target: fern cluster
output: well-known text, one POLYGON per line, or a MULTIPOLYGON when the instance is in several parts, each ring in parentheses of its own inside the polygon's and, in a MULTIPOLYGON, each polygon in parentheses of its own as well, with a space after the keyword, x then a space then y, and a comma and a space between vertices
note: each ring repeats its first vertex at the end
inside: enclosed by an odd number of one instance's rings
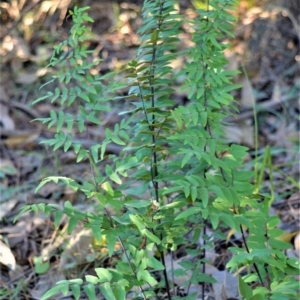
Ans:
MULTIPOLYGON (((231 272, 238 272, 243 266, 253 270, 245 275, 239 275, 239 289, 243 299, 294 299, 297 284, 293 276, 299 268, 297 261, 286 257, 282 252, 290 246, 276 239, 282 232, 276 227, 280 219, 268 216, 270 199, 269 195, 256 195, 251 180, 254 172, 243 171, 243 160, 248 151, 245 147, 233 144, 229 145, 224 137, 225 118, 238 110, 230 92, 238 87, 232 83, 232 77, 236 72, 226 70, 224 51, 229 46, 221 42, 225 36, 232 35, 233 16, 228 12, 236 2, 229 0, 210 0, 207 9, 197 9, 198 17, 193 21, 192 46, 187 50, 179 52, 178 43, 184 17, 179 13, 176 0, 146 0, 142 9, 144 23, 139 30, 141 44, 134 59, 130 61, 124 71, 128 80, 129 93, 125 98, 132 108, 121 113, 125 118, 111 130, 107 128, 105 139, 86 148, 72 137, 74 129, 89 136, 87 123, 101 126, 100 116, 110 110, 109 101, 118 101, 118 97, 113 96, 124 84, 115 82, 108 83, 106 76, 92 75, 89 71, 100 62, 89 60, 90 54, 85 43, 90 33, 84 22, 92 21, 85 12, 87 8, 75 8, 72 14, 74 22, 68 40, 55 47, 50 66, 60 68, 51 81, 57 83, 56 89, 34 102, 50 99, 52 103, 56 101, 61 107, 59 114, 52 110, 49 117, 38 119, 43 123, 56 128, 56 136, 43 142, 55 150, 62 148, 65 152, 72 148, 77 156, 77 162, 89 158, 92 171, 90 180, 80 183, 71 178, 54 176, 43 179, 38 188, 50 181, 60 181, 77 191, 83 192, 87 198, 97 199, 101 209, 93 214, 77 211, 68 200, 61 211, 57 205, 38 204, 24 207, 21 213, 30 210, 41 210, 48 214, 54 213, 56 226, 64 213, 69 217, 68 233, 72 232, 78 222, 83 222, 92 232, 96 240, 106 237, 109 256, 114 255, 117 241, 121 246, 122 253, 114 268, 95 268, 96 276, 87 275, 84 283, 82 279, 61 281, 42 298, 48 298, 60 291, 65 295, 70 289, 77 300, 83 290, 90 299, 96 299, 97 286, 106 299, 125 299, 127 292, 135 290, 138 297, 146 299, 162 299, 162 291, 166 291, 168 299, 176 299, 176 290, 171 279, 177 274, 166 269, 165 254, 175 252, 180 245, 196 244, 198 248, 189 251, 189 259, 182 264, 184 272, 192 271, 193 276, 184 284, 187 288, 192 284, 202 284, 202 297, 204 297, 204 284, 214 280, 205 274, 206 250, 210 248, 215 237, 224 236, 221 229, 227 227, 243 235, 244 248, 229 248, 234 255, 227 265, 231 272), (189 101, 187 106, 179 106, 173 98, 176 76, 183 76, 185 80, 182 90, 187 90, 189 101), (170 62, 179 56, 184 58, 186 64, 179 74, 175 74, 170 62), (124 147, 120 156, 106 155, 106 148, 111 142, 124 147), (67 108, 76 104, 78 108, 77 116, 67 112, 67 108), (99 165, 106 163, 105 168, 99 171, 99 165), (212 227, 212 234, 208 234, 207 227, 212 227), (249 283, 257 287, 253 291, 249 283)), ((196 299, 197 295, 191 293, 184 299, 196 299)))

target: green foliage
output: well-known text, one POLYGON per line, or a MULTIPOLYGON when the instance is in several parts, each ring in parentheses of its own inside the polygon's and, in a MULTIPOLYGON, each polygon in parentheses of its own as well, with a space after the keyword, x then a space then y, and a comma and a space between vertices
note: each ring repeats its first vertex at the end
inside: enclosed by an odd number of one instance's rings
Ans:
MULTIPOLYGON (((92 59, 86 43, 91 33, 84 23, 93 21, 85 12, 88 8, 75 8, 71 13, 74 24, 67 40, 55 47, 50 63, 51 67, 59 68, 57 73, 49 83, 55 83, 57 87, 34 102, 48 100, 59 103, 60 111, 51 111, 49 117, 37 119, 49 128, 54 127, 56 131, 54 137, 43 142, 56 150, 62 148, 65 152, 73 149, 78 162, 88 158, 92 169, 91 179, 80 183, 71 178, 55 176, 46 178, 38 185, 37 190, 50 181, 59 182, 98 201, 102 209, 93 213, 86 213, 76 210, 68 200, 61 209, 55 204, 38 204, 24 207, 20 214, 30 210, 54 214, 54 221, 57 226, 63 214, 69 216, 68 233, 72 232, 78 222, 83 222, 92 232, 96 240, 101 241, 101 236, 106 236, 109 255, 114 255, 116 241, 121 245, 122 256, 113 269, 95 268, 96 276, 87 274, 85 281, 78 279, 60 281, 41 298, 47 299, 60 292, 65 296, 70 290, 77 300, 84 291, 89 299, 96 299, 97 288, 106 299, 125 299, 128 291, 136 291, 136 297, 160 299, 160 288, 165 287, 169 300, 173 288, 166 270, 165 254, 191 242, 190 233, 195 244, 200 236, 204 236, 204 246, 191 254, 191 259, 197 259, 197 264, 186 261, 182 265, 185 270, 192 270, 194 275, 185 284, 198 283, 211 283, 214 279, 202 273, 207 262, 199 258, 210 245, 205 237, 206 227, 210 224, 214 230, 210 240, 222 234, 220 228, 228 227, 243 234, 244 248, 231 247, 233 256, 226 267, 232 272, 239 271, 241 267, 248 267, 249 273, 243 276, 239 274, 239 289, 243 299, 284 299, 293 299, 296 287, 294 276, 300 268, 296 260, 286 257, 283 252, 290 246, 277 238, 283 233, 277 227, 279 219, 269 215, 270 200, 267 194, 261 197, 250 182, 254 172, 243 171, 243 160, 248 151, 244 146, 226 144, 223 130, 224 118, 238 110, 230 92, 238 87, 230 81, 236 72, 225 70, 226 60, 223 52, 229 46, 220 42, 226 35, 232 35, 233 16, 228 13, 235 1, 224 0, 210 1, 208 9, 197 9, 198 17, 192 22, 195 30, 192 35, 193 45, 186 51, 179 53, 177 44, 181 26, 184 19, 175 8, 176 1, 169 0, 146 1, 143 7, 143 24, 139 30, 141 44, 134 59, 128 63, 125 72, 128 81, 129 93, 124 98, 131 102, 132 109, 121 113, 125 118, 111 130, 107 128, 102 142, 95 142, 88 149, 72 138, 73 132, 85 133, 89 137, 87 123, 101 126, 101 115, 111 110, 110 101, 117 101, 116 91, 125 85, 113 80, 113 74, 98 76, 90 72, 100 61, 92 59), (182 88, 188 92, 189 105, 179 107, 172 96, 177 76, 182 76, 186 78, 182 88), (176 76, 170 63, 180 55, 186 60, 184 69, 176 76), (112 142, 124 147, 120 156, 106 155, 106 146, 112 142), (70 106, 78 108, 77 116, 68 112, 70 106), (99 164, 106 166, 99 171, 99 164)), ((270 157, 266 156, 264 164, 270 164, 270 157)), ((37 264, 41 273, 45 270, 37 264)))

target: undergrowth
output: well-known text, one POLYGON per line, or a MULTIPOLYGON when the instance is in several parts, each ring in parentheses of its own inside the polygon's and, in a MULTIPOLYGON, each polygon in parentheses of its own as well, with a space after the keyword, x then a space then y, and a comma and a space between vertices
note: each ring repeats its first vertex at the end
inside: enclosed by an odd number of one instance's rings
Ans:
MULTIPOLYGON (((256 176, 258 180, 255 185, 251 184, 255 172, 243 170, 244 159, 247 154, 247 148, 236 144, 229 144, 224 137, 225 118, 238 111, 231 92, 239 87, 232 83, 232 77, 236 72, 226 70, 224 52, 229 46, 221 42, 227 35, 232 36, 232 24, 235 18, 229 13, 236 1, 210 0, 206 9, 197 9, 198 17, 188 21, 179 13, 177 1, 171 0, 145 1, 142 12, 144 21, 139 31, 141 44, 134 59, 120 72, 129 79, 125 84, 115 80, 116 74, 99 75, 90 71, 102 61, 92 59, 86 44, 92 34, 85 23, 94 21, 86 14, 87 7, 70 10, 74 24, 67 39, 55 47, 49 66, 58 70, 51 80, 57 87, 34 102, 48 100, 60 106, 59 112, 52 110, 49 117, 37 119, 56 131, 55 136, 42 142, 55 150, 74 151, 78 161, 89 160, 91 169, 89 178, 81 182, 63 176, 54 176, 43 179, 37 189, 51 181, 60 182, 91 199, 96 200, 101 209, 85 213, 74 208, 70 201, 66 201, 62 210, 58 205, 41 203, 24 207, 21 213, 40 210, 48 215, 52 212, 56 227, 64 214, 68 216, 68 231, 70 235, 79 221, 91 230, 95 239, 100 243, 105 236, 109 255, 118 259, 112 268, 95 268, 95 275, 86 275, 84 280, 80 278, 60 281, 41 298, 47 299, 60 292, 66 295, 70 290, 78 300, 84 292, 89 299, 96 299, 100 290, 105 299, 125 299, 128 292, 135 292, 134 299, 205 299, 205 285, 216 280, 206 273, 206 251, 214 246, 214 239, 222 237, 226 239, 224 228, 231 228, 231 232, 240 232, 243 242, 243 247, 230 247, 232 257, 225 267, 238 277, 240 295, 244 299, 295 299, 297 283, 293 276, 298 273, 299 265, 295 259, 286 257, 284 252, 290 245, 277 239, 283 232, 277 228, 279 217, 268 215, 273 195, 259 194, 260 172, 256 176), (74 133, 84 133, 90 140, 89 125, 102 126, 101 118, 120 98, 115 95, 126 86, 130 91, 122 99, 130 103, 131 109, 120 112, 124 119, 112 129, 105 128, 105 138, 101 141, 91 141, 93 146, 86 148, 74 138, 74 133), (180 272, 166 267, 166 255, 172 256, 179 246, 195 244, 194 249, 188 249, 188 259, 182 261, 180 272), (192 35, 193 46, 184 52, 177 49, 183 22, 191 22, 194 28, 192 35), (192 275, 184 284, 187 291, 192 284, 201 286, 199 294, 191 293, 180 297, 173 279, 183 273, 192 275), (178 76, 186 77, 182 89, 187 91, 189 102, 187 106, 179 106, 172 97, 178 76), (170 62, 181 55, 185 61, 184 69, 175 75, 170 62), (119 145, 123 148, 119 155, 107 154, 106 149, 110 143, 119 145), (75 115, 67 111, 69 107, 76 107, 79 112, 75 115), (115 250, 116 242, 122 250, 115 250)), ((271 164, 267 155, 265 165, 271 164)))

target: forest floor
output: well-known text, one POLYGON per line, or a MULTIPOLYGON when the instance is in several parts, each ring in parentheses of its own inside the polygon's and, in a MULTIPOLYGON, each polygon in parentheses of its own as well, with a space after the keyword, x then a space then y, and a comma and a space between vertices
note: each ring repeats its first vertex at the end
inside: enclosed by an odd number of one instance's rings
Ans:
MULTIPOLYGON (((92 248, 89 234, 80 225, 73 236, 67 236, 65 219, 57 230, 53 226, 53 220, 41 214, 25 214, 14 223, 14 219, 23 205, 42 202, 62 204, 66 200, 70 200, 75 207, 87 209, 87 204, 74 191, 49 183, 36 193, 35 189, 42 178, 52 175, 72 176, 79 179, 90 171, 86 161, 77 164, 71 152, 52 152, 39 143, 45 138, 49 138, 53 133, 33 119, 45 116, 53 109, 58 110, 58 106, 43 101, 32 107, 32 102, 46 92, 38 88, 50 79, 55 71, 47 66, 54 46, 68 37, 72 19, 66 18, 69 9, 73 8, 71 0, 61 1, 30 0, 1 2, 0 7, 1 26, 0 31, 1 46, 0 87, 0 223, 0 299, 39 299, 57 280, 80 277, 97 267, 107 263, 107 252, 105 244, 92 248)), ((239 2, 235 32, 236 39, 231 40, 232 50, 226 52, 229 69, 237 69, 242 72, 233 79, 243 87, 233 95, 240 105, 240 115, 229 120, 234 124, 226 129, 229 141, 250 147, 249 157, 244 165, 251 170, 254 165, 256 136, 258 144, 258 162, 261 167, 267 145, 271 147, 272 165, 266 168, 261 186, 261 193, 269 192, 275 187, 271 214, 278 214, 281 220, 280 226, 287 234, 282 238, 291 243, 292 249, 288 250, 288 255, 300 258, 299 138, 300 42, 299 9, 295 11, 287 7, 278 7, 244 0, 239 2), (255 134, 254 117, 255 108, 259 134, 255 134)), ((104 61, 97 70, 102 74, 115 69, 133 58, 139 44, 137 30, 141 23, 140 15, 142 0, 107 1, 77 0, 77 6, 91 6, 90 15, 95 21, 92 28, 95 36, 90 45, 104 61)), ((212 255, 216 258, 210 271, 225 287, 223 257, 228 255, 225 242, 214 249, 212 255)), ((113 127, 119 120, 118 110, 122 106, 122 102, 104 118, 106 126, 113 127)), ((181 0, 180 10, 188 17, 193 17, 193 5, 196 1, 181 0)), ((221 299, 222 287, 213 284, 208 292, 213 299, 221 299)), ((181 47, 187 47, 190 42, 190 30, 186 28, 181 37, 181 47)), ((187 100, 186 94, 178 90, 175 96, 179 103, 184 104, 187 100)), ((104 135, 104 128, 93 131, 94 138, 99 139, 104 135)), ((183 65, 180 59, 173 64, 178 71, 183 65)), ((107 150, 117 154, 120 148, 112 146, 107 150)))

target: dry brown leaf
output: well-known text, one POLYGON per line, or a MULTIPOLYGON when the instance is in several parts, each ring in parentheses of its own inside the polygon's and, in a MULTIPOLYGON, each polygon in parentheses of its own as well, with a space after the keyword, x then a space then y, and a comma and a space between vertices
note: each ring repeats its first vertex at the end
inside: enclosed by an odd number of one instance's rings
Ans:
POLYGON ((78 264, 86 261, 86 257, 93 252, 91 245, 92 245, 92 236, 91 231, 87 229, 82 229, 79 233, 74 230, 66 248, 61 255, 61 258, 59 266, 61 269, 65 269, 67 264, 70 263, 78 264))
MULTIPOLYGON (((183 260, 188 260, 189 258, 190 257, 186 256, 180 259, 176 260, 173 259, 173 262, 171 255, 166 255, 165 260, 166 268, 167 272, 171 274, 172 271, 179 270, 184 270, 184 268, 178 263, 183 260)), ((174 278, 175 282, 179 287, 183 287, 186 282, 188 282, 192 275, 192 273, 189 269, 187 272, 186 270, 186 275, 177 276, 174 278)))
POLYGON ((70 187, 66 186, 63 193, 63 197, 60 199, 63 201, 69 201, 73 203, 76 201, 78 193, 75 191, 70 187))
MULTIPOLYGON (((57 248, 61 247, 65 241, 69 241, 68 245, 65 248, 64 252, 63 257, 60 263, 63 265, 67 262, 74 260, 73 254, 78 256, 77 259, 87 259, 88 254, 92 253, 92 236, 88 229, 84 229, 80 225, 76 226, 71 235, 71 237, 65 234, 67 225, 62 231, 61 229, 60 234, 53 235, 52 239, 47 246, 42 249, 41 256, 46 260, 50 258, 53 253, 57 250, 57 248), (79 249, 82 245, 83 254, 82 255, 79 249)), ((84 212, 93 210, 93 206, 88 206, 85 204, 81 205, 74 205, 74 208, 80 211, 84 212)), ((54 185, 56 188, 58 187, 54 185)))
POLYGON ((251 148, 254 148, 254 129, 252 123, 251 125, 251 120, 249 120, 245 119, 238 122, 235 125, 231 126, 226 126, 224 129, 227 137, 229 141, 235 143, 245 145, 251 148))
MULTIPOLYGON (((66 279, 64 275, 62 274, 58 274, 53 270, 52 270, 47 273, 48 274, 40 275, 36 284, 34 288, 29 290, 30 296, 31 294, 31 299, 33 299, 40 300, 45 293, 49 290, 59 281, 64 280, 66 279)), ((56 299, 59 299, 59 295, 58 297, 58 294, 56 299)), ((66 299, 68 298, 63 298, 66 299)))
MULTIPOLYGON (((281 241, 288 242, 286 243, 291 243, 291 241, 295 236, 295 241, 298 234, 300 234, 300 231, 299 230, 297 231, 292 232, 284 231, 283 234, 276 238, 277 239, 281 241)), ((300 251, 300 244, 298 250, 299 249, 300 251)), ((297 249, 296 246, 295 249, 297 249)), ((299 242, 300 243, 300 239, 299 242)))
MULTIPOLYGON (((9 97, 3 85, 0 85, 0 97, 1 101, 3 101, 7 103, 9 101, 9 97)), ((1 113, 1 109, 0 111, 1 113)))
POLYGON ((299 233, 295 236, 294 243, 294 247, 296 252, 299 258, 300 256, 300 233, 299 233))
POLYGON ((27 133, 29 132, 24 132, 24 134, 11 136, 4 140, 4 142, 8 147, 13 149, 18 147, 21 146, 29 145, 30 144, 37 140, 40 134, 39 132, 33 132, 27 133))
POLYGON ((237 277, 230 273, 226 270, 222 271, 220 271, 215 267, 207 264, 206 269, 206 273, 211 276, 217 280, 217 282, 212 285, 214 294, 215 300, 222 300, 230 298, 238 298, 239 294, 238 289, 238 282, 237 277))
POLYGON ((6 266, 11 270, 15 270, 16 266, 16 261, 14 256, 11 250, 5 243, 0 240, 0 263, 6 266))
POLYGON ((53 106, 47 103, 41 103, 43 102, 36 104, 35 108, 38 113, 41 114, 49 114, 49 113, 53 108, 53 106))
POLYGON ((281 88, 280 84, 280 80, 276 80, 276 81, 274 85, 272 94, 271 101, 276 103, 280 103, 282 98, 281 88))
POLYGON ((246 78, 244 78, 241 84, 242 84, 241 95, 241 103, 242 107, 247 108, 254 106, 253 105, 253 98, 254 100, 253 92, 253 88, 251 82, 246 78))
POLYGON ((48 244, 48 245, 43 248, 41 252, 41 256, 42 256, 44 260, 49 260, 51 256, 56 250, 57 249, 63 244, 64 240, 64 236, 60 235, 58 235, 54 238, 55 239, 48 244))
POLYGON ((13 281, 20 278, 21 276, 23 277, 24 275, 23 268, 19 265, 17 263, 14 270, 9 270, 9 277, 11 281, 13 281))
POLYGON ((53 182, 49 182, 40 188, 37 192, 38 195, 44 197, 42 198, 47 198, 52 195, 52 194, 60 189, 60 188, 57 184, 53 182))
POLYGON ((7 106, 0 103, 0 127, 1 127, 8 130, 13 130, 15 129, 15 125, 14 121, 9 115, 8 109, 7 106))
POLYGON ((227 67, 225 67, 229 70, 237 70, 239 67, 239 58, 237 54, 235 52, 237 52, 236 47, 234 52, 230 50, 228 48, 226 52, 225 50, 225 55, 228 62, 227 67))
POLYGON ((9 213, 11 212, 18 202, 18 200, 16 199, 10 199, 10 200, 3 203, 1 203, 0 210, 0 221, 9 213))
POLYGON ((18 74, 15 80, 15 82, 19 84, 23 84, 28 85, 33 83, 37 81, 38 77, 36 73, 37 72, 31 73, 27 73, 29 72, 20 71, 22 72, 18 72, 18 74))
POLYGON ((5 237, 9 240, 9 244, 12 248, 16 246, 18 243, 22 242, 27 235, 31 232, 32 228, 32 222, 27 220, 29 219, 27 217, 25 222, 25 220, 22 220, 18 222, 18 223, 13 226, 8 226, 1 228, 0 229, 0 233, 4 233, 8 235, 5 237))
POLYGON ((23 235, 24 237, 24 232, 27 231, 27 232, 31 232, 32 226, 32 222, 28 222, 26 218, 30 216, 25 214, 22 216, 22 220, 21 220, 12 226, 7 226, 0 228, 0 233, 13 234, 17 234, 19 233, 23 235))

